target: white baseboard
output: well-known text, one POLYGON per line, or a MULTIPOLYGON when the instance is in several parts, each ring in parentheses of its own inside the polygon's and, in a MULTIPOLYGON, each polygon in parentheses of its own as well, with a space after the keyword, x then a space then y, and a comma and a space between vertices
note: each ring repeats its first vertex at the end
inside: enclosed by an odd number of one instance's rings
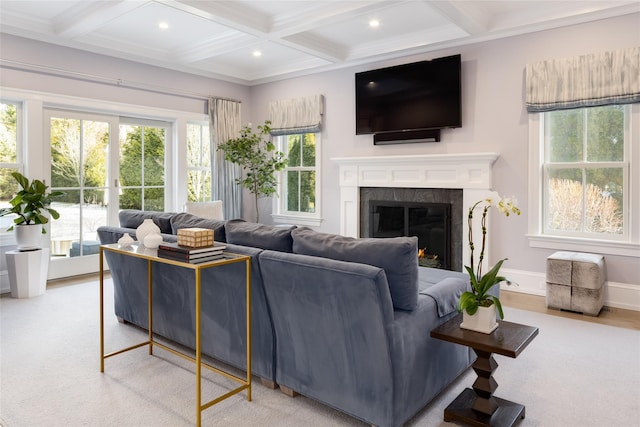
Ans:
MULTIPOLYGON (((509 279, 515 284, 509 285, 501 284, 501 290, 504 290, 542 296, 546 296, 546 278, 545 273, 539 273, 519 270, 515 270, 503 268, 500 273, 509 279)), ((640 286, 636 285, 608 281, 605 284, 605 306, 640 311, 640 286)))

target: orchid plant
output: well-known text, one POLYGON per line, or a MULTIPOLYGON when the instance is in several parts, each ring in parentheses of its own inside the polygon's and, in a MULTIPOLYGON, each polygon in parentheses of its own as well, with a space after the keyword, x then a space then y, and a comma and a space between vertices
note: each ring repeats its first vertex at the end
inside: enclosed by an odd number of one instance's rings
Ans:
POLYGON ((487 239, 487 216, 490 208, 495 206, 502 214, 508 217, 512 214, 520 215, 521 211, 517 207, 514 200, 507 198, 502 198, 494 205, 493 199, 489 198, 478 201, 470 207, 468 214, 468 241, 470 252, 470 265, 464 267, 470 276, 471 286, 471 291, 467 291, 462 294, 458 306, 459 311, 465 310, 467 314, 472 315, 476 313, 479 306, 489 307, 494 303, 501 320, 504 318, 502 307, 499 298, 488 293, 492 287, 507 279, 503 276, 499 276, 499 271, 503 263, 507 258, 502 259, 495 264, 486 274, 482 275, 482 265, 484 258, 487 239), (481 249, 476 267, 474 261, 474 255, 475 247, 473 237, 473 219, 474 211, 478 208, 482 209, 481 226, 482 240, 481 249))

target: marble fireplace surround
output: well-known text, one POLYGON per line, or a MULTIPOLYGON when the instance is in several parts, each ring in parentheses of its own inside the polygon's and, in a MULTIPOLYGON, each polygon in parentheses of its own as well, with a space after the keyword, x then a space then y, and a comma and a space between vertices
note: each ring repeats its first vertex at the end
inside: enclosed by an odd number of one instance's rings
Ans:
MULTIPOLYGON (((468 231, 467 215, 469 207, 477 201, 496 194, 492 191, 491 172, 492 167, 499 155, 495 153, 471 153, 467 154, 451 154, 351 157, 332 158, 339 166, 340 204, 340 233, 345 236, 360 237, 360 187, 400 188, 439 188, 463 190, 462 233, 464 240, 462 251, 463 264, 468 262, 469 254, 466 242, 468 231)), ((479 218, 474 218, 474 231, 479 229, 479 218)), ((474 236, 476 248, 480 247, 479 235, 474 236)), ((485 260, 490 259, 489 254, 485 252, 485 260)))

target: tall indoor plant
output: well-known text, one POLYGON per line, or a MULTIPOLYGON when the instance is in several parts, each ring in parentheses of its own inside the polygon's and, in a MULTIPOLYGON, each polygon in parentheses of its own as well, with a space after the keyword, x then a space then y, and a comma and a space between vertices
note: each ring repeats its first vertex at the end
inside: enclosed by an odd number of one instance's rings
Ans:
MULTIPOLYGON (((482 275, 482 268, 487 240, 487 216, 490 208, 494 206, 492 199, 488 198, 477 202, 469 208, 468 217, 468 241, 470 252, 470 265, 464 265, 470 277, 471 290, 462 293, 458 306, 459 311, 464 311, 463 328, 472 329, 488 333, 492 331, 497 325, 495 321, 495 310, 502 320, 504 316, 500 299, 489 292, 494 286, 508 279, 499 275, 499 271, 506 258, 499 260, 486 274, 482 275), (478 208, 482 208, 481 226, 482 240, 481 249, 476 267, 474 262, 473 217, 474 211, 478 208), (480 316, 486 316, 487 320, 491 321, 491 325, 484 327, 476 327, 477 318, 470 318, 475 315, 480 316)), ((494 205, 497 209, 508 217, 512 213, 520 216, 520 210, 511 199, 501 199, 494 205)))
POLYGON ((60 191, 47 192, 48 186, 42 181, 36 179, 30 182, 30 180, 18 172, 14 172, 10 175, 15 179, 22 189, 10 201, 11 207, 4 208, 0 209, 0 216, 4 216, 12 214, 17 215, 12 226, 7 229, 7 231, 16 230, 16 239, 19 250, 32 249, 38 248, 40 243, 40 235, 47 232, 41 225, 48 223, 47 213, 54 219, 59 219, 59 213, 50 207, 53 200, 64 195, 64 193, 60 191))
POLYGON ((259 198, 273 195, 276 191, 277 185, 276 172, 282 170, 287 165, 287 160, 282 152, 275 150, 275 145, 269 139, 271 122, 267 120, 264 124, 257 126, 258 133, 254 133, 249 125, 243 127, 238 138, 232 139, 220 145, 217 149, 224 152, 225 159, 242 167, 244 171, 244 178, 238 178, 236 182, 249 190, 255 196, 256 216, 256 222, 260 220, 258 204, 259 198), (264 136, 268 138, 263 140, 264 136))

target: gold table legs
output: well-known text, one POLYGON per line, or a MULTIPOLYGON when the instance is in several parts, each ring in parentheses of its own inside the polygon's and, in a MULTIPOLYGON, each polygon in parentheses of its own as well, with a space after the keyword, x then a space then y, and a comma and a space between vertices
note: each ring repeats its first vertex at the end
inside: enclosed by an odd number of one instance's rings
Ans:
POLYGON ((99 262, 100 268, 100 372, 104 372, 104 359, 141 347, 149 345, 149 355, 153 355, 153 349, 154 345, 182 358, 195 362, 196 390, 196 426, 201 427, 201 416, 203 411, 221 401, 244 390, 247 390, 247 400, 251 402, 251 293, 250 289, 251 275, 251 265, 250 258, 246 256, 237 257, 200 265, 165 260, 156 256, 140 254, 121 249, 114 245, 101 245, 99 262), (225 265, 245 261, 246 293, 246 344, 246 378, 241 378, 213 366, 202 361, 201 320, 201 274, 203 269, 225 265), (112 251, 120 254, 136 256, 147 260, 148 322, 148 340, 122 349, 105 354, 104 335, 104 251, 112 251), (153 262, 160 262, 193 269, 195 273, 195 308, 196 312, 195 325, 195 336, 196 340, 195 357, 185 354, 154 340, 153 333, 153 284, 152 268, 153 262), (202 366, 242 385, 208 402, 202 403, 202 366))

